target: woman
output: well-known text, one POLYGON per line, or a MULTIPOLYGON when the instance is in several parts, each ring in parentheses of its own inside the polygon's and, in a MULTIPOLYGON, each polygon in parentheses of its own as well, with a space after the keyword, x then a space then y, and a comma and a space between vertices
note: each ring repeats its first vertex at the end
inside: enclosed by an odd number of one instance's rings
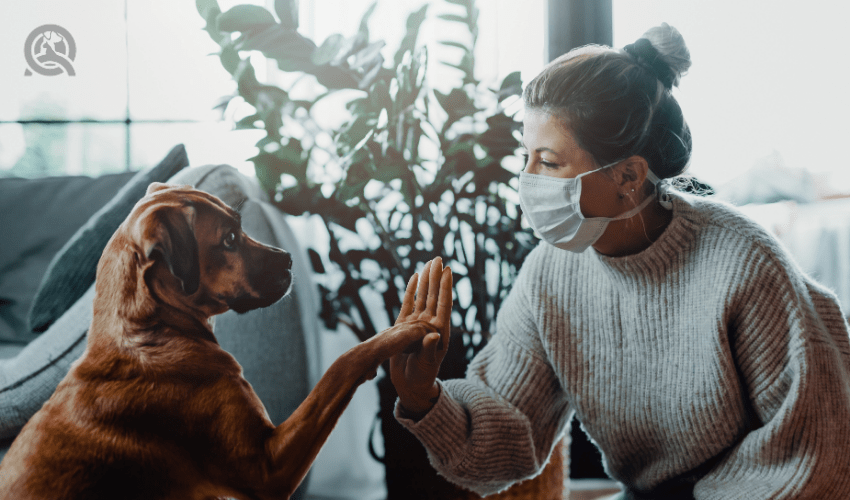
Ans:
MULTIPOLYGON (((593 46, 577 49, 553 61, 525 89, 524 145, 528 159, 519 180, 520 205, 529 222, 545 241, 528 256, 498 316, 495 335, 472 362, 464 380, 438 381, 436 376, 448 332, 448 312, 433 318, 444 326, 444 338, 427 337, 421 352, 391 359, 391 377, 400 397, 395 416, 425 445, 435 469, 452 481, 486 496, 540 472, 574 412, 604 456, 607 473, 624 485, 623 499, 850 498, 850 347, 847 324, 834 295, 805 276, 772 236, 730 206, 670 189, 670 179, 685 171, 691 152, 690 132, 671 91, 691 62, 679 31, 664 23, 622 50, 593 46)), ((443 269, 437 258, 426 266, 419 292, 432 294, 443 269)), ((417 315, 407 306, 398 321, 417 315)), ((411 297, 417 285, 413 279, 407 292, 411 297)))

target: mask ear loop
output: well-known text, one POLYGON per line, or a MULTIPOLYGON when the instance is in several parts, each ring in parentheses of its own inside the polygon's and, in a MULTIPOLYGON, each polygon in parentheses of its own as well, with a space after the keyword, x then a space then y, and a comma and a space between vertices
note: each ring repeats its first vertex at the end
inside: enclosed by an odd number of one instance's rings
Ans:
POLYGON ((673 206, 672 197, 669 192, 671 188, 670 179, 659 179, 651 170, 647 170, 647 178, 655 185, 657 192, 659 205, 668 210, 672 210, 673 206))

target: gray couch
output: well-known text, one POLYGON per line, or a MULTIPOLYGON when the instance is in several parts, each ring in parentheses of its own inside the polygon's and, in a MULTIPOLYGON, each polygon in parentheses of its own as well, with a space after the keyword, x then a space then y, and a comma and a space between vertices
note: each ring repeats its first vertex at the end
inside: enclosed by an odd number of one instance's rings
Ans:
MULTIPOLYGON (((5 451, 21 428, 51 394, 72 363, 82 354, 92 314, 93 285, 89 283, 56 286, 61 299, 69 294, 76 299, 59 309, 58 317, 40 333, 30 328, 34 297, 38 295, 50 297, 51 290, 44 290, 44 285, 52 283, 45 276, 57 271, 57 253, 69 252, 69 241, 102 213, 130 182, 140 182, 139 175, 130 173, 95 178, 77 177, 26 180, 0 178, 0 218, 7 243, 0 252, 0 446, 5 451), (72 294, 75 285, 80 291, 72 294)), ((321 361, 318 315, 318 293, 312 281, 307 257, 282 214, 270 204, 255 182, 225 164, 183 169, 180 165, 170 170, 160 168, 160 173, 178 171, 166 180, 171 183, 191 185, 215 195, 232 205, 240 203, 244 231, 257 240, 286 249, 293 255, 294 284, 291 293, 272 306, 240 315, 230 311, 216 318, 215 333, 222 347, 232 353, 244 368, 244 375, 262 400, 274 424, 282 422, 306 396, 320 375, 321 361)), ((306 480, 293 498, 303 498, 308 484, 306 480)))

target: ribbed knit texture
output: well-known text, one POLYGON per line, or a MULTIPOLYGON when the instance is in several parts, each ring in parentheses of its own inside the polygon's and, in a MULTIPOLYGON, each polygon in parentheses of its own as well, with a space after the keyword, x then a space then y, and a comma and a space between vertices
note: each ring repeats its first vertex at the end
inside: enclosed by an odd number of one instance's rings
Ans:
POLYGON ((502 490, 518 480, 539 474, 573 411, 605 457, 607 473, 626 486, 628 499, 850 499, 850 343, 847 324, 833 294, 808 278, 769 233, 731 207, 709 199, 674 193, 673 220, 659 239, 641 253, 615 258, 602 256, 590 249, 579 255, 541 243, 529 256, 498 315, 496 333, 470 366, 465 379, 441 382, 443 391, 437 405, 418 423, 403 417, 397 407, 396 417, 424 443, 435 468, 449 480, 484 495, 502 490))

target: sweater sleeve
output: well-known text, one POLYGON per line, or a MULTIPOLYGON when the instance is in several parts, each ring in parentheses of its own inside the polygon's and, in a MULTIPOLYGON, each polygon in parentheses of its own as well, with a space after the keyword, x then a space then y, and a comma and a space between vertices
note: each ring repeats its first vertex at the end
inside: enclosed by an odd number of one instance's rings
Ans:
POLYGON ((546 356, 538 335, 527 291, 519 279, 501 307, 497 320, 497 333, 471 362, 465 379, 441 381, 441 396, 433 408, 418 422, 404 418, 396 407, 396 418, 422 442, 435 469, 450 481, 484 496, 503 490, 515 482, 537 475, 547 463, 557 437, 563 433, 570 411, 566 395, 546 356))
POLYGON ((750 430, 736 446, 729 450, 715 469, 698 483, 694 491, 696 498, 800 499, 847 498, 850 491, 850 346, 847 323, 834 295, 810 280, 784 254, 781 248, 756 243, 742 267, 742 285, 730 308, 730 342, 751 414, 750 430))

